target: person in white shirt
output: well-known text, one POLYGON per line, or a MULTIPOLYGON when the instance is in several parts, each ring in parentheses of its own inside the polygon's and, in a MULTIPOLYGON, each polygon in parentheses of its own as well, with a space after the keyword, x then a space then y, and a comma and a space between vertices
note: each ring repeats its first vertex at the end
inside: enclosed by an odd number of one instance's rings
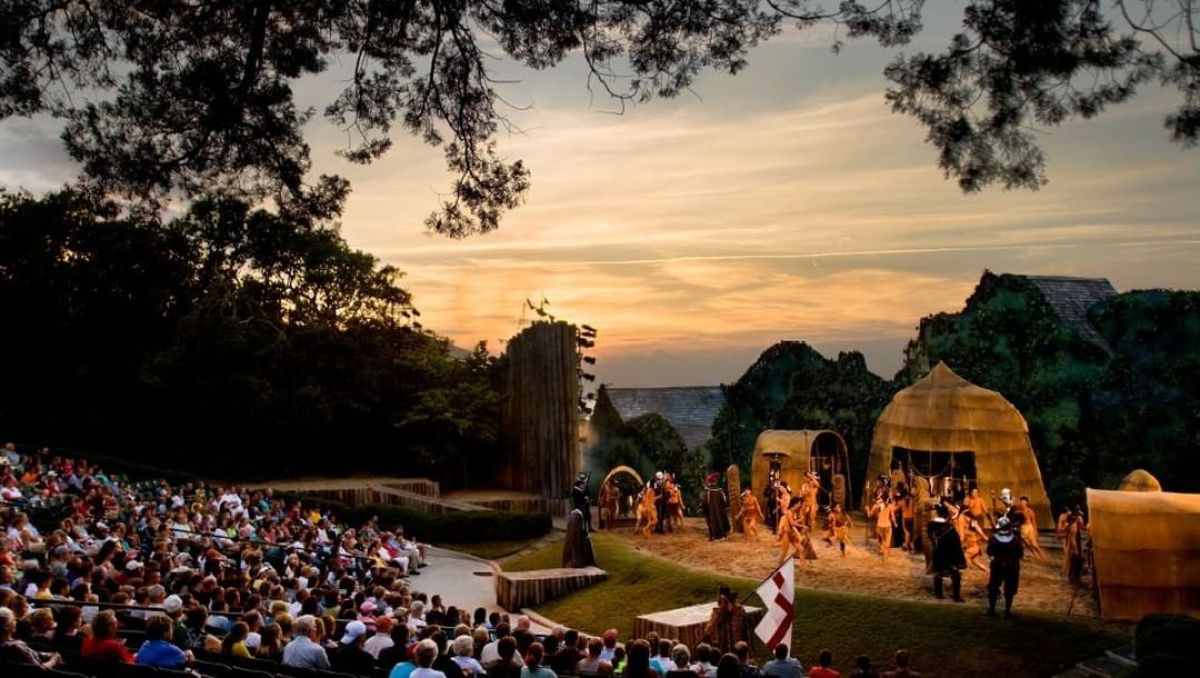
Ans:
POLYGON ((459 635, 453 642, 451 649, 453 653, 452 661, 466 673, 475 676, 480 676, 486 673, 480 662, 473 657, 474 641, 472 637, 468 635, 459 635))
POLYGON ((414 601, 410 609, 407 625, 412 628, 418 630, 427 625, 424 616, 425 604, 420 600, 414 601))
POLYGON ((363 649, 373 657, 378 660, 380 654, 383 650, 394 646, 394 642, 391 636, 391 632, 395 621, 391 616, 382 616, 375 619, 375 634, 365 641, 363 649))
POLYGON ((418 668, 410 674, 410 678, 446 678, 444 673, 431 668, 438 655, 437 645, 430 639, 426 638, 417 644, 414 654, 418 668))

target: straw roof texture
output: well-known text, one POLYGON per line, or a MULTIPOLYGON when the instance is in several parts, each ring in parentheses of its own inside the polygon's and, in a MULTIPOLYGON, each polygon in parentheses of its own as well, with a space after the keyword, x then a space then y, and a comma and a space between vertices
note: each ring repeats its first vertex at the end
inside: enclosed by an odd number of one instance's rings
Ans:
POLYGON ((1100 590, 1101 611, 1103 618, 1137 620, 1146 614, 1163 612, 1200 614, 1200 530, 1200 494, 1157 492, 1129 492, 1089 489, 1087 497, 1096 574, 1100 590))
POLYGON ((1125 476, 1117 490, 1123 491, 1140 492, 1162 492, 1162 487, 1159 481, 1150 473, 1142 469, 1136 469, 1125 476))
POLYGON ((798 492, 810 467, 812 452, 819 438, 823 436, 831 436, 836 439, 838 447, 837 454, 842 460, 842 468, 848 469, 848 451, 844 439, 836 432, 829 430, 765 430, 757 437, 752 460, 752 491, 759 497, 764 489, 770 466, 771 455, 782 453, 780 475, 782 480, 786 480, 794 492, 798 492))
POLYGON ((925 378, 896 394, 877 420, 863 493, 864 508, 867 501, 871 478, 889 474, 894 447, 933 452, 974 452, 978 484, 982 495, 1010 488, 1015 496, 1028 496, 1040 527, 1051 528, 1053 524, 1048 498, 1030 442, 1027 423, 1017 409, 999 393, 973 384, 960 377, 940 361, 925 378))

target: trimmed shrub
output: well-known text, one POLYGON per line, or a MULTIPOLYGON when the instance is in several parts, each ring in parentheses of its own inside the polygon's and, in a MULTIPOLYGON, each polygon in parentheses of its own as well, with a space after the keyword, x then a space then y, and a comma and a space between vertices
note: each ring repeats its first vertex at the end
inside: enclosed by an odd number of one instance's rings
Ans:
POLYGON ((1166 675, 1158 670, 1169 667, 1192 667, 1200 657, 1200 646, 1196 642, 1200 637, 1200 620, 1189 616, 1166 614, 1146 615, 1138 624, 1135 634, 1135 651, 1142 675, 1166 675))
POLYGON ((430 543, 472 543, 491 541, 533 539, 546 534, 552 529, 551 518, 548 513, 523 513, 503 511, 457 511, 440 514, 429 514, 398 506, 384 505, 366 505, 342 514, 353 524, 360 524, 373 516, 378 517, 381 527, 388 528, 403 525, 408 536, 430 543))

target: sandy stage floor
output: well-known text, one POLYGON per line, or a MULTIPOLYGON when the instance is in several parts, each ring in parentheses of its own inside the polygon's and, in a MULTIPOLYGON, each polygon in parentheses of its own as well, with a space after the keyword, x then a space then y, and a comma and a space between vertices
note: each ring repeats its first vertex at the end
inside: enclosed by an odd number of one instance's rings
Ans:
MULTIPOLYGON (((796 567, 796 584, 800 587, 922 601, 938 602, 932 596, 931 578, 926 576, 923 556, 908 554, 899 549, 892 549, 887 566, 883 565, 875 541, 865 542, 865 529, 859 524, 851 528, 851 542, 843 559, 837 548, 827 545, 819 538, 813 541, 819 559, 796 567)), ((776 568, 780 551, 764 528, 757 544, 751 544, 743 534, 735 533, 723 541, 709 542, 703 520, 689 518, 683 529, 665 535, 635 536, 630 528, 618 528, 615 533, 626 535, 639 550, 699 569, 762 580, 776 568)), ((1045 560, 1027 558, 1023 566, 1015 608, 1065 614, 1072 603, 1073 590, 1063 576, 1058 552, 1049 552, 1045 560)), ((963 596, 970 605, 986 606, 987 574, 972 567, 963 577, 963 596)), ((1093 615, 1097 612, 1090 591, 1081 590, 1070 610, 1072 615, 1093 615)))

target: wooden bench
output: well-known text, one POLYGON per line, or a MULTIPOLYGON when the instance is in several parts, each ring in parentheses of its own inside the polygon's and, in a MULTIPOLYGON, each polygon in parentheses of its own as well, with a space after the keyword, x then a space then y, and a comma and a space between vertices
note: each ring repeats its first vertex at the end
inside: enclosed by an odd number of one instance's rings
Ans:
POLYGON ((583 588, 607 579, 609 573, 596 567, 585 568, 559 568, 514 572, 498 572, 495 577, 496 604, 509 611, 516 611, 527 607, 534 608, 548 600, 583 588))
MULTIPOLYGON (((711 601, 686 607, 663 611, 636 617, 634 623, 634 637, 645 638, 651 632, 657 633, 660 638, 673 639, 691 648, 696 647, 703 639, 705 627, 715 606, 711 601)), ((748 631, 752 631, 761 620, 764 613, 762 608, 745 606, 748 631)))

